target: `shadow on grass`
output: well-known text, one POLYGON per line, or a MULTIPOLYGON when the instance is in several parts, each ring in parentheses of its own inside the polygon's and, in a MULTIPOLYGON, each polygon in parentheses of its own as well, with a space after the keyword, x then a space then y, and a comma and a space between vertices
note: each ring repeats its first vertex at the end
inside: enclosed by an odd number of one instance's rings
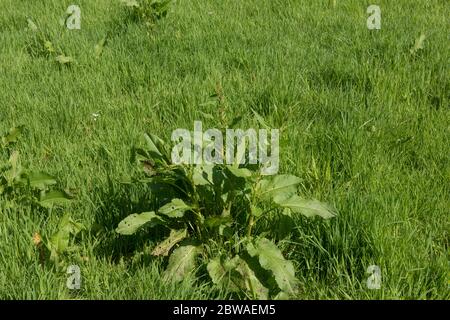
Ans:
POLYGON ((368 266, 379 261, 380 254, 375 245, 375 241, 373 235, 370 231, 370 226, 360 217, 356 214, 342 211, 338 216, 331 220, 325 221, 317 219, 307 219, 301 218, 296 221, 296 227, 292 237, 295 239, 295 244, 291 244, 287 251, 291 251, 290 258, 295 260, 299 265, 299 272, 308 277, 325 280, 330 283, 339 282, 341 277, 345 275, 352 279, 358 280, 367 279, 366 271, 368 266))
POLYGON ((136 259, 142 260, 148 263, 152 262, 155 258, 150 254, 155 243, 160 241, 169 234, 169 230, 165 228, 148 228, 144 227, 133 235, 119 235, 115 230, 120 222, 122 220, 130 214, 155 211, 163 204, 173 197, 173 191, 159 185, 137 184, 127 184, 118 182, 114 182, 109 179, 108 186, 93 191, 93 194, 98 195, 94 203, 101 203, 95 212, 94 224, 92 232, 99 236, 100 242, 96 247, 94 252, 97 256, 106 258, 116 263, 123 259, 132 261, 136 259))

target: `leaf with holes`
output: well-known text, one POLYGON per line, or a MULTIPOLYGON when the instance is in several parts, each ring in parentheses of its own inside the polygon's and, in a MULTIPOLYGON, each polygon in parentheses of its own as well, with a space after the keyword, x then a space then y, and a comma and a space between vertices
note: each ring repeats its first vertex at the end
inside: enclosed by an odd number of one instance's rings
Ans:
POLYGON ((189 205, 185 204, 183 200, 175 198, 169 203, 161 207, 158 211, 158 212, 171 218, 178 218, 183 217, 184 213, 192 208, 189 205))
POLYGON ((213 172, 214 166, 212 165, 198 165, 194 167, 193 176, 192 178, 195 185, 213 185, 213 172))
POLYGON ((162 222, 161 217, 157 216, 155 212, 146 212, 139 214, 132 214, 127 217, 121 221, 116 229, 117 233, 125 235, 132 235, 142 227, 147 224, 154 225, 162 222))
POLYGON ((188 234, 187 229, 183 229, 181 230, 171 230, 169 237, 162 242, 158 245, 156 246, 152 252, 152 255, 157 256, 168 256, 170 251, 175 245, 188 236, 188 234))

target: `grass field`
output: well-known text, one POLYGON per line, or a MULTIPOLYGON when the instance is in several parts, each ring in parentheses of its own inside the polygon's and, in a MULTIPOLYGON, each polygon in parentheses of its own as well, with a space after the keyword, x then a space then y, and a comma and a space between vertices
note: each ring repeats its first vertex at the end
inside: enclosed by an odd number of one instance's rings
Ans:
POLYGON ((143 211, 151 205, 150 194, 144 184, 123 185, 121 180, 136 175, 135 165, 130 162, 131 147, 140 143, 143 131, 155 133, 169 141, 175 128, 193 128, 194 120, 201 120, 207 129, 241 116, 240 128, 259 127, 251 109, 259 113, 272 128, 280 128, 280 171, 302 177, 301 192, 332 204, 339 215, 329 220, 297 218, 295 233, 281 244, 285 256, 294 262, 301 289, 296 299, 449 299, 450 161, 450 68, 449 25, 450 7, 447 0, 377 0, 382 12, 382 30, 366 29, 368 1, 320 1, 270 0, 222 1, 198 0, 173 2, 166 18, 160 20, 153 30, 125 18, 120 2, 103 0, 39 1, 1 0, 0 8, 0 133, 14 126, 25 125, 25 132, 16 146, 25 167, 48 172, 58 178, 58 185, 76 194, 76 200, 65 209, 42 210, 0 199, 0 299, 207 299, 230 298, 229 291, 216 289, 208 279, 187 278, 180 284, 167 284, 160 278, 165 259, 147 257, 136 259, 140 252, 155 245, 144 233, 127 238, 114 232, 118 222, 131 213, 143 211), (82 289, 74 293, 67 288, 65 271, 41 265, 32 237, 35 232, 45 235, 53 234, 64 211, 89 229, 81 237, 74 262, 81 267, 82 289), (62 66, 49 57, 31 54, 27 48, 32 38, 27 27, 28 17, 49 34, 55 44, 75 60, 70 66, 62 66), (70 4, 80 5, 82 17, 81 30, 66 30, 58 22, 70 4), (381 290, 371 290, 366 287, 367 267, 378 265, 382 273, 381 290), (108 39, 100 57, 95 56, 94 47, 108 33, 108 39), (422 49, 414 53, 409 51, 422 33, 426 36, 422 49), (220 104, 209 96, 219 93, 224 96, 220 104))

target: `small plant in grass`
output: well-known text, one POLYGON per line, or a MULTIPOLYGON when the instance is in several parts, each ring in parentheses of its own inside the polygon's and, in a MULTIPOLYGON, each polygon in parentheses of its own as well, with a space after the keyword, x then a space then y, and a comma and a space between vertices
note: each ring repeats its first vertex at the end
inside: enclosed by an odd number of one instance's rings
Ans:
POLYGON ((28 24, 28 29, 31 33, 31 36, 27 43, 26 48, 29 54, 34 57, 43 57, 52 58, 61 65, 68 65, 73 62, 73 58, 69 56, 66 56, 62 49, 54 44, 54 41, 51 40, 51 36, 46 32, 38 28, 38 27, 30 18, 26 20, 28 24))
POLYGON ((166 17, 168 10, 172 0, 122 0, 122 3, 126 6, 129 16, 135 21, 144 23, 147 27, 152 28, 154 27, 157 21, 165 17, 166 17))
MULTIPOLYGON (((40 207, 51 208, 57 205, 62 205, 70 202, 72 198, 69 194, 62 190, 55 189, 54 187, 57 183, 56 179, 52 176, 45 172, 39 171, 32 171, 24 169, 20 163, 19 152, 11 149, 12 145, 17 141, 24 129, 24 125, 10 129, 8 133, 0 137, 0 202, 4 207, 14 208, 19 205, 36 205, 40 207)), ((60 220, 57 230, 53 235, 47 238, 43 239, 39 233, 33 234, 33 242, 38 250, 41 265, 48 261, 53 263, 57 266, 61 266, 61 257, 65 256, 76 249, 71 240, 85 227, 75 221, 66 213, 60 220)))
POLYGON ((21 166, 19 152, 10 148, 17 140, 25 127, 20 126, 9 129, 9 132, 1 137, 0 146, 0 197, 4 199, 4 205, 13 206, 13 203, 26 204, 36 204, 42 207, 51 207, 55 205, 62 204, 69 202, 72 198, 64 191, 53 188, 57 182, 54 177, 45 172, 39 171, 34 171, 26 170, 21 166))
POLYGON ((304 199, 297 194, 297 189, 300 179, 293 175, 285 174, 269 176, 262 176, 258 167, 243 168, 238 165, 175 165, 171 163, 167 147, 161 139, 153 135, 145 135, 147 148, 135 150, 136 160, 148 176, 143 181, 159 187, 163 186, 171 188, 175 196, 155 211, 132 214, 120 222, 116 230, 121 235, 131 235, 144 228, 166 228, 169 236, 154 248, 152 254, 156 256, 169 256, 168 264, 164 277, 176 281, 183 279, 187 274, 195 271, 197 267, 204 265, 214 285, 255 299, 286 298, 296 293, 298 284, 293 263, 285 259, 277 244, 269 238, 270 228, 265 229, 263 221, 268 222, 288 216, 302 214, 308 217, 317 216, 327 219, 335 215, 331 208, 325 204, 316 200, 304 199))
POLYGON ((38 250, 40 263, 43 265, 49 262, 53 263, 57 268, 66 266, 67 259, 70 255, 79 251, 79 247, 75 243, 75 239, 80 232, 86 229, 84 225, 72 219, 73 218, 67 213, 60 218, 56 232, 51 235, 51 236, 43 238, 38 232, 34 233, 33 238, 33 242, 37 249, 38 250))

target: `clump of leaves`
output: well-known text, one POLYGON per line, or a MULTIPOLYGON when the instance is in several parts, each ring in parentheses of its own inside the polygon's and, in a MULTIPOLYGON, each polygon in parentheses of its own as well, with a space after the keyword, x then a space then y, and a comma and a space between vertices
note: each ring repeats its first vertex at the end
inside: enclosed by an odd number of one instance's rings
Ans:
POLYGON ((9 130, 9 132, 1 137, 0 162, 0 197, 6 199, 11 206, 11 199, 17 202, 27 204, 36 204, 42 207, 52 207, 55 205, 67 203, 71 200, 71 196, 62 190, 55 189, 54 187, 57 183, 56 178, 45 172, 39 171, 31 171, 26 169, 21 166, 19 152, 11 148, 13 144, 17 141, 24 129, 23 125, 9 130))
POLYGON ((156 256, 169 256, 167 268, 164 277, 176 281, 180 280, 203 264, 215 285, 252 298, 262 299, 273 298, 286 298, 296 293, 298 284, 293 263, 285 259, 277 244, 270 239, 271 230, 269 221, 284 219, 294 228, 293 216, 300 214, 308 217, 317 216, 327 219, 336 215, 329 206, 316 200, 302 198, 297 193, 297 187, 301 180, 294 175, 284 174, 263 177, 258 167, 246 168, 236 165, 176 165, 171 163, 167 146, 161 139, 154 135, 145 135, 147 148, 135 150, 135 158, 147 176, 144 181, 153 187, 162 186, 172 189, 176 196, 155 211, 132 214, 120 222, 116 230, 121 235, 131 235, 144 228, 165 228, 169 233, 168 237, 154 248, 152 254, 156 256))
POLYGON ((144 23, 147 27, 152 28, 154 27, 158 20, 163 19, 167 15, 170 4, 173 0, 121 0, 127 9, 129 16, 135 21, 144 23))
POLYGON ((64 260, 62 258, 67 256, 74 252, 78 251, 79 248, 75 245, 75 239, 80 232, 86 229, 84 225, 73 220, 67 212, 60 220, 58 224, 57 231, 48 238, 43 238, 37 231, 33 236, 33 242, 39 252, 40 262, 42 264, 49 262, 53 263, 57 267, 64 265, 64 260))
POLYGON ((42 30, 34 23, 32 19, 28 18, 27 20, 28 28, 27 28, 31 33, 31 37, 27 43, 26 48, 29 54, 34 57, 45 57, 53 59, 61 65, 67 65, 73 62, 73 58, 65 55, 62 49, 58 46, 53 43, 55 42, 51 40, 51 36, 46 32, 42 30))

